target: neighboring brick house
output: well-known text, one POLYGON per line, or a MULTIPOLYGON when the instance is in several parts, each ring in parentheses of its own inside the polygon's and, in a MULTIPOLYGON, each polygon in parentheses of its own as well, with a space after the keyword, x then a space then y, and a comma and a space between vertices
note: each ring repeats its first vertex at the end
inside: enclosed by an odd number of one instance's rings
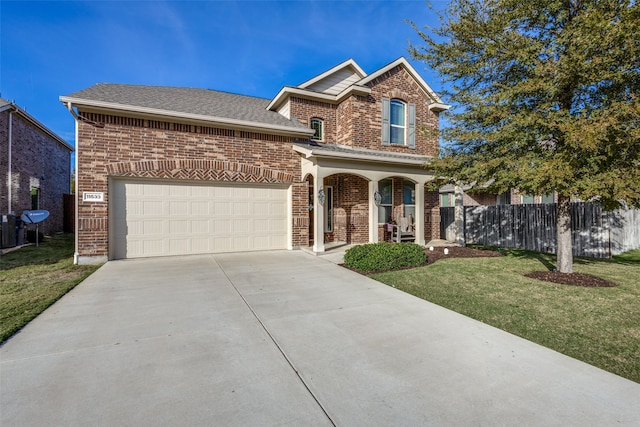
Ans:
POLYGON ((64 209, 63 194, 69 194, 71 189, 70 156, 73 148, 67 143, 32 116, 12 102, 0 98, 0 178, 2 183, 0 187, 0 213, 20 216, 23 210, 41 209, 49 211, 50 215, 39 227, 39 231, 49 234, 63 230, 64 209))
POLYGON ((438 151, 437 138, 425 130, 438 128, 438 113, 448 108, 403 57, 368 75, 351 59, 297 86, 285 86, 272 100, 201 89, 110 84, 100 84, 60 98, 76 119, 77 140, 76 144, 78 199, 76 263, 85 263, 124 258, 311 247, 316 252, 323 252, 327 242, 366 243, 386 239, 384 223, 406 217, 415 219, 416 242, 422 244, 439 234, 438 192, 425 192, 425 183, 434 177, 425 165, 438 151))

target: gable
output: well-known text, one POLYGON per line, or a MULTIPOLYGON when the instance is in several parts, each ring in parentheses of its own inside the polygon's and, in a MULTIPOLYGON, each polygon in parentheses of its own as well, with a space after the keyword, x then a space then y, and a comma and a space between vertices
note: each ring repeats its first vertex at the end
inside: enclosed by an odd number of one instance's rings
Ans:
POLYGON ((351 69, 347 68, 344 68, 312 84, 305 88, 315 91, 333 95, 337 95, 361 79, 361 77, 351 69))
POLYGON ((353 59, 349 59, 318 75, 304 82, 297 86, 298 89, 306 89, 333 95, 337 95, 347 88, 367 75, 353 59))
POLYGON ((429 111, 438 112, 446 110, 451 107, 445 104, 409 63, 403 56, 368 75, 351 59, 346 61, 319 75, 295 87, 287 86, 283 87, 267 106, 268 111, 282 111, 283 106, 292 95, 307 99, 314 99, 325 102, 337 103, 351 95, 367 95, 370 91, 371 83, 396 67, 401 67, 406 71, 428 98, 429 111))

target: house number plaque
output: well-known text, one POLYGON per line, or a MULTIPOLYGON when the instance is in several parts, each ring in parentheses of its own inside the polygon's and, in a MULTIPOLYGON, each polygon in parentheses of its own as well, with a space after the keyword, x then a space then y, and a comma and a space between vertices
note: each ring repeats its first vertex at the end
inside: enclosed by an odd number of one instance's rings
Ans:
POLYGON ((104 193, 102 192, 83 192, 83 201, 92 202, 103 202, 104 200, 104 193))

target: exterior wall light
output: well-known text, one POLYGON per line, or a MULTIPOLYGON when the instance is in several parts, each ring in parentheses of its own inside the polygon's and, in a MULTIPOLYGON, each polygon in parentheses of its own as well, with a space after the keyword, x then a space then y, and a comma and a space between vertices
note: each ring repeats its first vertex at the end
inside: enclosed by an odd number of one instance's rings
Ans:
POLYGON ((320 189, 318 192, 318 201, 320 205, 324 205, 326 197, 325 194, 324 189, 320 189))
POLYGON ((380 206, 380 205, 382 201, 382 197, 380 192, 376 190, 374 194, 374 201, 376 206, 380 206))

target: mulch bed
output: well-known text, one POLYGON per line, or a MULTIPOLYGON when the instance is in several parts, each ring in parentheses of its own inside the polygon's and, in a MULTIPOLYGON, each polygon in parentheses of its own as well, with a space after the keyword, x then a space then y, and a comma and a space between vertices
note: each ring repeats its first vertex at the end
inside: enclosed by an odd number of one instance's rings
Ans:
POLYGON ((616 283, 591 275, 579 273, 563 273, 555 271, 537 271, 525 274, 526 277, 549 282, 566 285, 586 287, 613 287, 618 286, 616 283))
POLYGON ((499 252, 491 250, 476 249, 468 247, 462 247, 453 246, 445 248, 449 251, 447 255, 444 254, 445 247, 434 247, 433 251, 426 249, 425 252, 427 256, 427 263, 431 264, 440 259, 451 258, 464 258, 487 257, 496 257, 503 256, 503 254, 499 252))
MULTIPOLYGON (((555 271, 538 271, 525 274, 525 276, 531 278, 543 281, 566 285, 586 287, 615 287, 617 284, 595 276, 579 273, 562 273, 555 271)), ((485 249, 477 249, 468 247, 446 246, 448 253, 444 253, 445 247, 434 247, 433 250, 425 249, 427 257, 427 261, 424 265, 430 265, 441 259, 452 258, 499 257, 505 255, 497 251, 485 249)), ((379 271, 362 272, 354 270, 362 274, 368 275, 383 272, 379 271)), ((408 267, 402 269, 416 268, 414 267, 408 267)))

